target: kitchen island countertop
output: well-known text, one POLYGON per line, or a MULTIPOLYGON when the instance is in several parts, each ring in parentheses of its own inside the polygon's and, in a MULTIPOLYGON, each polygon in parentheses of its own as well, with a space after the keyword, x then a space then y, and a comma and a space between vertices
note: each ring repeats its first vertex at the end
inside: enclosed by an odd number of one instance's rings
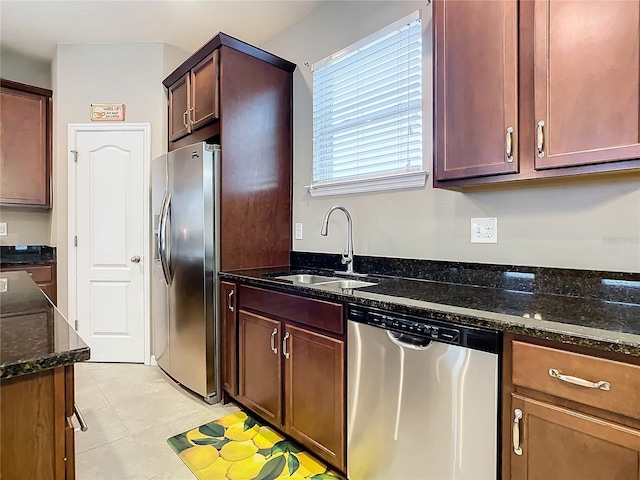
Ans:
POLYGON ((0 296, 0 379, 8 378, 88 360, 90 356, 90 349, 62 315, 36 285, 26 272, 0 272, 1 291, 0 296))
MULTIPOLYGON (((342 289, 331 284, 307 286, 276 278, 280 274, 285 275, 291 271, 330 274, 334 272, 283 266, 269 269, 259 269, 220 273, 220 279, 228 281, 235 281, 254 286, 272 288, 282 291, 388 310, 411 315, 424 316, 441 321, 488 328, 607 351, 636 356, 640 356, 640 304, 601 298, 590 298, 515 290, 382 275, 370 275, 363 279, 377 284, 357 289, 342 289)), ((640 291, 640 282, 631 282, 633 287, 640 291)))

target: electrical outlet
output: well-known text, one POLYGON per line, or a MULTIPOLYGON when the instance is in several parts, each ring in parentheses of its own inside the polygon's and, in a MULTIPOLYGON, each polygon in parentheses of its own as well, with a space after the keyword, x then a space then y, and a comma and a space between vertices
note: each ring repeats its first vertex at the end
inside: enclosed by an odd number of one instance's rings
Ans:
POLYGON ((7 223, 3 222, 4 223, 0 223, 0 236, 7 236, 8 232, 7 225, 7 223))
POLYGON ((303 224, 301 223, 296 223, 295 226, 295 238, 296 240, 300 240, 303 239, 303 224))
POLYGON ((497 218, 471 218, 471 233, 470 237, 471 243, 497 243, 497 218))

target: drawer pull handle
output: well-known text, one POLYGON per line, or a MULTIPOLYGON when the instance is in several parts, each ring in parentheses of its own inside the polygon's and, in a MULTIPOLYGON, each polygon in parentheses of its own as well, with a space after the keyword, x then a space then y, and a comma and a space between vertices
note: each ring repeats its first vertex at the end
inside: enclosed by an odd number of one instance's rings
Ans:
POLYGON ((271 336, 271 349, 274 354, 277 354, 278 352, 277 348, 275 345, 275 337, 278 331, 277 328, 274 328, 272 333, 271 336))
POLYGON ((549 375, 562 381, 588 388, 601 389, 599 390, 609 391, 611 387, 610 383, 606 381, 600 381, 596 383, 577 377, 565 375, 561 374, 557 369, 551 368, 549 370, 549 375))
POLYGON ((520 456, 523 452, 520 446, 520 440, 519 423, 523 416, 523 412, 519 409, 515 409, 514 413, 513 432, 513 449, 515 454, 520 456))

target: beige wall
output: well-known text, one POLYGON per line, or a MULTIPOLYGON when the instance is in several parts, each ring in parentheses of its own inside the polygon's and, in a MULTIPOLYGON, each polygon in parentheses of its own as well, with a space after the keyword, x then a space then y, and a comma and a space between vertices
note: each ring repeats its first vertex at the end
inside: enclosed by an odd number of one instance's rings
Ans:
MULTIPOLYGON (((19 244, 50 245, 51 217, 51 211, 40 211, 21 208, 0 207, 0 221, 7 223, 8 235, 0 238, 0 245, 15 245, 19 244)), ((20 55, 10 50, 3 49, 0 53, 0 76, 5 79, 49 89, 51 88, 51 63, 20 55)))
POLYGON ((50 89, 52 84, 51 69, 51 63, 46 61, 25 56, 8 49, 4 48, 0 50, 0 76, 5 79, 36 86, 43 88, 50 89))
POLYGON ((151 154, 153 158, 166 151, 167 116, 165 91, 162 82, 167 73, 171 71, 187 57, 189 53, 160 43, 140 43, 136 44, 80 45, 59 44, 53 66, 54 114, 55 129, 54 134, 54 201, 52 239, 58 248, 58 306, 65 315, 68 310, 67 302, 68 222, 67 176, 68 148, 68 123, 90 123, 90 103, 124 103, 126 107, 126 123, 151 123, 151 154))
POLYGON ((430 177, 426 189, 394 192, 311 198, 304 187, 311 183, 312 137, 311 71, 303 63, 312 64, 418 9, 423 8, 425 39, 424 163, 427 170, 431 172, 431 87, 431 69, 430 8, 422 1, 356 1, 352 2, 324 2, 307 16, 260 47, 298 64, 294 77, 294 149, 293 222, 304 223, 304 240, 294 240, 293 250, 319 252, 339 252, 344 246, 344 218, 332 217, 329 237, 319 236, 321 221, 326 210, 335 203, 345 206, 353 216, 356 254, 442 260, 640 272, 640 173, 593 179, 575 179, 549 185, 496 187, 487 188, 480 192, 462 193, 432 188, 430 177), (470 217, 498 217, 498 245, 470 244, 470 217))

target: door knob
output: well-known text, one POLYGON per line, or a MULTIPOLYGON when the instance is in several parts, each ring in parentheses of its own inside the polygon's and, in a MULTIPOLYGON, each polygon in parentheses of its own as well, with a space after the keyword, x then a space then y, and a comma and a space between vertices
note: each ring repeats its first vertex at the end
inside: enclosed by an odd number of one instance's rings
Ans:
POLYGON ((142 258, 138 255, 134 255, 131 259, 131 262, 135 263, 139 263, 141 259, 142 258))

